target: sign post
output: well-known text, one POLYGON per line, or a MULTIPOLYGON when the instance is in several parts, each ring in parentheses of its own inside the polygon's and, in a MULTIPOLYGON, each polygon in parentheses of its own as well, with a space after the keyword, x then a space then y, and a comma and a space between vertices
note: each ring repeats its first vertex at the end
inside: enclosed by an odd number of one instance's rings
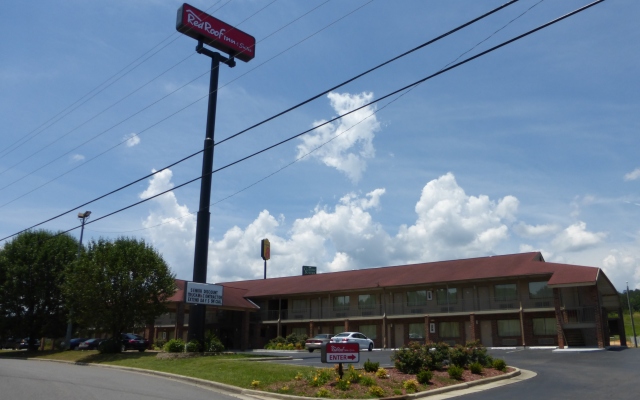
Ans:
MULTIPOLYGON (((217 19, 190 5, 185 3, 177 11, 176 30, 197 40, 196 52, 211 57, 211 68, 207 120, 204 144, 199 207, 197 214, 197 219, 194 258, 193 279, 194 283, 206 283, 210 221, 210 211, 209 211, 213 165, 215 120, 216 114, 218 82, 220 62, 234 68, 236 58, 246 62, 255 57, 255 40, 252 36, 217 19), (204 43, 228 54, 228 58, 204 47, 204 43)), ((199 303, 190 304, 189 313, 189 320, 188 341, 196 340, 204 344, 206 305, 199 303)))
POLYGON ((338 372, 341 380, 343 376, 343 368, 342 363, 359 363, 359 343, 333 343, 329 342, 321 347, 321 363, 328 363, 339 362, 339 367, 338 372))

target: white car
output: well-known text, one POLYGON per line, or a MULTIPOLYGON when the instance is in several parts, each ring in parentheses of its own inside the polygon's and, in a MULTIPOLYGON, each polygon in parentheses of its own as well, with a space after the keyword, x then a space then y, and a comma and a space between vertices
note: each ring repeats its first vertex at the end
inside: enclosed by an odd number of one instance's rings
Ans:
POLYGON ((363 334, 359 332, 344 332, 336 335, 329 341, 332 343, 359 343, 359 349, 362 350, 367 349, 365 350, 372 351, 374 347, 373 340, 369 339, 363 334))

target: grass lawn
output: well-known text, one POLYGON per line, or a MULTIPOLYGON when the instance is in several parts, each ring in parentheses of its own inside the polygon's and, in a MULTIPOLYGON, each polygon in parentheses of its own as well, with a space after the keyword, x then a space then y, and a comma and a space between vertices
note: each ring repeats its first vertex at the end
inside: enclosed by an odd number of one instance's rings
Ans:
POLYGON ((96 351, 48 351, 28 353, 24 351, 5 351, 0 353, 0 357, 7 358, 23 358, 28 357, 61 360, 76 362, 117 365, 165 372, 208 380, 245 388, 251 388, 251 382, 255 380, 268 384, 292 380, 298 372, 306 373, 315 369, 308 367, 280 365, 275 369, 273 364, 262 362, 243 362, 242 360, 248 358, 255 358, 255 356, 245 354, 223 355, 206 357, 175 359, 156 359, 156 352, 127 352, 119 354, 100 354, 96 351))
MULTIPOLYGON (((624 319, 624 323, 626 336, 628 341, 632 339, 633 333, 631 319, 628 311, 623 312, 624 319)), ((640 312, 635 312, 633 316, 633 320, 635 325, 636 336, 640 336, 640 312)))

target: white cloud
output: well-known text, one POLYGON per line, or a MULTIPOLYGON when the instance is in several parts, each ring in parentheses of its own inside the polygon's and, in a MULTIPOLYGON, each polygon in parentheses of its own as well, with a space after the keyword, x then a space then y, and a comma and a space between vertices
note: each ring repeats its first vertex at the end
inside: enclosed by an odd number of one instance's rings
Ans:
POLYGON ((80 154, 73 154, 70 158, 71 161, 74 162, 80 162, 85 160, 85 156, 80 154))
POLYGON ((459 187, 453 174, 449 173, 428 183, 423 189, 421 197, 415 208, 418 218, 415 224, 408 227, 402 226, 396 238, 396 248, 402 248, 402 257, 412 262, 422 262, 431 260, 469 257, 491 253, 498 244, 508 238, 508 228, 505 223, 514 219, 518 206, 518 200, 512 196, 507 196, 496 202, 483 195, 478 197, 466 195, 463 189, 459 187))
MULTIPOLYGON (((326 165, 335 168, 343 173, 353 182, 359 181, 366 168, 366 159, 376 156, 373 141, 376 132, 381 128, 374 113, 375 106, 368 106, 344 117, 336 122, 325 125, 301 138, 302 143, 297 146, 297 157, 301 157, 315 149, 308 157, 318 159, 326 165)), ((340 115, 359 107, 373 100, 373 93, 351 94, 347 93, 341 94, 332 92, 327 95, 335 112, 340 115)), ((314 122, 314 127, 327 121, 323 120, 314 122)))
POLYGON ((615 284, 618 289, 622 290, 626 289, 626 282, 629 281, 629 289, 640 289, 640 254, 634 254, 616 249, 612 249, 602 262, 602 268, 611 281, 615 284))
POLYGON ((529 225, 523 222, 520 222, 513 227, 513 230, 519 235, 523 237, 529 238, 542 237, 554 234, 560 230, 560 226, 555 224, 537 225, 529 225))
POLYGON ((606 233, 600 232, 595 233, 586 231, 586 223, 579 221, 560 232, 552 242, 552 244, 557 251, 564 251, 573 252, 583 250, 601 243, 603 239, 607 236, 606 233))
MULTIPOLYGON (((142 227, 148 228, 148 234, 153 244, 162 254, 179 278, 192 280, 196 219, 195 215, 191 214, 187 206, 179 205, 174 192, 169 192, 152 200, 157 208, 150 211, 146 219, 142 221, 142 227)), ((142 199, 147 198, 163 191, 173 188, 171 181, 172 174, 171 170, 164 170, 151 178, 147 189, 138 196, 142 199)))
POLYGON ((133 147, 139 144, 141 140, 139 136, 135 133, 131 133, 129 134, 124 136, 122 140, 126 140, 126 146, 129 147, 133 147))
POLYGON ((625 174, 624 179, 625 181, 629 181, 636 180, 640 178, 640 168, 636 168, 635 170, 629 173, 625 174))

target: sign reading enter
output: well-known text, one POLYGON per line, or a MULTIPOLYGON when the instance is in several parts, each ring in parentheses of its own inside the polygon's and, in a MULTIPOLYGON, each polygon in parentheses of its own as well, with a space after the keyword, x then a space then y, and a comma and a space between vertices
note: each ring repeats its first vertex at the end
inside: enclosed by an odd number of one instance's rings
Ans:
POLYGON ((326 363, 359 363, 359 356, 360 352, 358 343, 327 343, 326 346, 323 346, 321 352, 321 362, 326 363))

